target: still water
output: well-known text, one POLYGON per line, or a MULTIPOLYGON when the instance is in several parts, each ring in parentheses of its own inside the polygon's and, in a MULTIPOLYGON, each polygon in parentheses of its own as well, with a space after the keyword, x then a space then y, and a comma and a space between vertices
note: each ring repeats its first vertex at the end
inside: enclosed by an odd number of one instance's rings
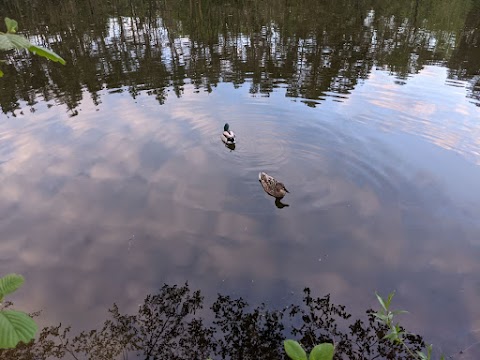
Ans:
MULTIPOLYGON (((0 274, 15 272, 26 275, 27 285, 11 300, 27 311, 43 309, 40 324, 68 323, 79 329, 98 327, 113 301, 127 311, 165 283, 188 283, 211 297, 219 291, 278 306, 298 300, 305 285, 320 295, 331 293, 334 302, 344 304, 357 316, 375 303, 374 292, 396 291, 395 304, 410 311, 402 322, 448 355, 480 340, 480 94, 480 7, 477 1, 279 1, 222 3, 215 1, 90 2, 88 6, 72 0, 59 5, 54 2, 2 4, 3 16, 15 17, 30 40, 53 49, 69 62, 63 67, 23 53, 3 53, 5 75, 0 81, 0 274), (256 174, 263 170, 284 182, 289 190, 281 210, 261 188, 256 174), (227 121, 238 138, 234 152, 224 146, 219 137, 227 121)), ((480 354, 479 346, 469 349, 468 357, 480 354)))

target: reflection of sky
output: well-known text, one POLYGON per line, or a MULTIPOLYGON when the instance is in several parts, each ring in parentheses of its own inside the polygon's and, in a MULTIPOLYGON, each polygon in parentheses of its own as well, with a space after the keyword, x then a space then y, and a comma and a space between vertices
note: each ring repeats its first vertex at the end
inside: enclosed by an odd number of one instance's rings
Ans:
POLYGON ((367 101, 371 106, 365 107, 360 116, 369 122, 374 122, 385 131, 390 129, 418 135, 439 146, 459 153, 480 165, 480 129, 477 124, 480 116, 477 108, 464 99, 466 82, 462 87, 449 87, 447 97, 445 83, 447 69, 428 65, 422 72, 422 76, 414 76, 403 86, 395 85, 393 79, 383 72, 373 71, 370 76, 371 81, 366 82, 365 86, 359 87, 353 92, 357 94, 362 93, 362 97, 352 97, 349 102, 367 101))
POLYGON ((480 320, 479 299, 480 246, 478 220, 480 200, 476 187, 479 182, 478 109, 464 98, 463 89, 445 86, 445 69, 429 67, 400 87, 383 72, 377 71, 344 102, 327 101, 313 109, 286 99, 281 91, 267 98, 249 96, 247 86, 235 91, 230 84, 222 84, 212 94, 195 94, 189 87, 180 99, 173 97, 160 107, 153 98, 142 94, 134 101, 127 93, 105 94, 98 109, 85 100, 77 117, 70 118, 58 107, 4 120, 0 125, 0 229, 0 273, 17 272, 27 276, 27 285, 13 297, 18 306, 31 311, 44 308, 43 323, 73 323, 80 327, 95 327, 114 300, 125 309, 134 309, 144 296, 166 282, 189 282, 212 296, 218 291, 242 295, 251 300, 281 304, 295 300, 303 286, 309 286, 320 295, 331 292, 335 302, 347 304, 356 314, 375 304, 374 291, 386 292, 396 289, 398 306, 407 308, 415 316, 405 316, 405 324, 431 338, 445 341, 446 346, 476 337, 480 320), (291 206, 278 211, 271 198, 263 193, 255 176, 262 169, 282 179, 291 192, 284 200, 291 206), (238 135, 237 151, 229 152, 219 140, 220 131, 227 120, 238 135))

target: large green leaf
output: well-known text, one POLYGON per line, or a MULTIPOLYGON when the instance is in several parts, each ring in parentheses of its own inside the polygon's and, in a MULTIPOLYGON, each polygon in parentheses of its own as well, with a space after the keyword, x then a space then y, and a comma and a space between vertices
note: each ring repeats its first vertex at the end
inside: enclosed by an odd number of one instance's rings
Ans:
POLYGON ((11 42, 7 36, 9 34, 0 33, 0 50, 10 50, 15 48, 15 47, 11 42))
POLYGON ((6 295, 7 295, 17 290, 24 282, 24 277, 20 275, 14 274, 8 274, 0 279, 0 300, 6 295))
POLYGON ((59 62, 63 65, 67 64, 66 63, 65 60, 58 55, 54 52, 48 49, 34 45, 32 45, 27 49, 30 51, 38 55, 46 58, 55 62, 59 62))
POLYGON ((9 33, 3 34, 4 33, 0 34, 0 50, 23 49, 23 48, 27 49, 33 45, 23 36, 9 33))
POLYGON ((334 355, 334 348, 333 344, 329 343, 323 343, 319 345, 317 345, 313 348, 309 358, 311 360, 332 360, 334 355))
POLYGON ((285 340, 284 343, 284 347, 287 354, 292 360, 307 360, 307 356, 306 353, 299 343, 293 340, 285 340))
POLYGON ((34 338, 38 328, 36 324, 31 317, 30 317, 25 313, 13 310, 4 310, 0 312, 0 349, 14 348, 19 342, 27 343, 34 338))
POLYGON ((6 29, 7 27, 7 32, 12 33, 16 33, 18 26, 18 25, 17 21, 14 20, 7 17, 5 19, 6 29))
POLYGON ((23 36, 15 34, 18 28, 18 24, 15 20, 5 17, 5 22, 7 29, 7 33, 0 33, 0 50, 23 49, 23 48, 27 49, 35 54, 56 62, 59 62, 64 65, 66 64, 65 60, 58 55, 54 52, 48 49, 35 45, 31 44, 29 40, 23 36))
POLYGON ((3 71, 0 70, 0 77, 3 77, 4 74, 3 71))
POLYGON ((63 66, 67 62, 61 57, 54 52, 48 49, 35 45, 31 44, 28 39, 20 35, 7 33, 6 34, 0 33, 0 50, 22 49, 24 48, 39 56, 46 58, 55 62, 60 62, 63 66))
POLYGON ((376 292, 375 293, 375 294, 377 298, 378 301, 382 307, 385 311, 388 311, 387 306, 386 306, 384 301, 382 297, 376 292))
POLYGON ((15 47, 15 48, 20 49, 24 48, 28 49, 32 45, 29 41, 28 39, 21 35, 7 33, 5 35, 8 39, 15 47))

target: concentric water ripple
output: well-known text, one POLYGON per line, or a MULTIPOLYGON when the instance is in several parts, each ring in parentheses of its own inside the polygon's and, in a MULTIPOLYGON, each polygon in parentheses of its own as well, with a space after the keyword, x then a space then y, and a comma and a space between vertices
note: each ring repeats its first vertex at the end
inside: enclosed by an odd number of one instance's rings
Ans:
POLYGON ((288 128, 279 123, 280 119, 270 116, 266 116, 260 112, 256 114, 249 114, 248 118, 238 119, 233 118, 228 121, 232 129, 236 135, 236 145, 234 150, 225 147, 221 140, 220 136, 223 129, 223 124, 219 123, 219 126, 215 133, 209 136, 209 140, 210 150, 218 157, 234 166, 241 167, 244 172, 252 172, 265 171, 269 169, 281 168, 287 162, 291 145, 292 138, 288 132, 288 128))

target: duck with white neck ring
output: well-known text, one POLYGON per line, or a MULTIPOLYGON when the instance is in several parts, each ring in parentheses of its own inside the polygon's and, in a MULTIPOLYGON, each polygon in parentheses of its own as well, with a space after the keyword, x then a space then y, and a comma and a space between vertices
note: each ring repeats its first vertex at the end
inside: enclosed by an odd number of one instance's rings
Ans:
POLYGON ((221 137, 223 142, 228 146, 229 145, 234 145, 235 143, 235 135, 234 133, 230 128, 228 123, 227 122, 224 126, 224 130, 221 137))

